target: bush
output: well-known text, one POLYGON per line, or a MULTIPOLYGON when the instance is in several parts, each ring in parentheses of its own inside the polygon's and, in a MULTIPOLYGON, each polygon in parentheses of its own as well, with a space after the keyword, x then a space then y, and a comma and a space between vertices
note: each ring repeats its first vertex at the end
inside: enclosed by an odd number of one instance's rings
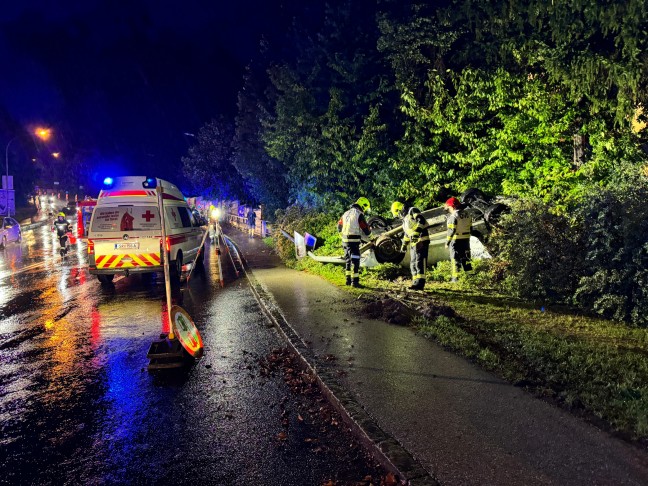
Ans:
POLYGON ((627 187, 621 190, 600 192, 586 200, 578 210, 578 216, 583 223, 582 246, 584 247, 586 270, 580 279, 574 297, 574 302, 607 318, 626 321, 641 326, 648 326, 648 227, 648 189, 627 187))
POLYGON ((629 322, 638 326, 648 326, 648 204, 648 189, 644 186, 622 186, 615 189, 598 189, 588 197, 584 197, 571 214, 556 214, 551 207, 539 202, 528 202, 517 203, 510 214, 503 217, 489 244, 497 256, 490 265, 494 272, 504 276, 502 286, 507 293, 520 297, 579 306, 583 310, 594 312, 606 318, 629 322))
POLYGON ((504 269, 503 289, 512 295, 525 298, 547 300, 552 302, 569 303, 577 286, 579 277, 582 273, 583 259, 583 251, 578 229, 573 222, 573 218, 553 212, 551 207, 539 201, 526 201, 513 203, 511 212, 503 216, 489 243, 489 247, 497 256, 492 266, 500 272, 504 269))
POLYGON ((316 254, 332 254, 336 251, 341 255, 341 240, 337 232, 337 217, 323 212, 317 209, 296 204, 290 206, 284 210, 277 210, 276 215, 277 220, 274 226, 277 230, 272 236, 276 250, 283 261, 290 265, 296 261, 294 243, 283 235, 280 230, 286 231, 292 238, 294 230, 302 234, 307 232, 317 237, 319 246, 316 254))

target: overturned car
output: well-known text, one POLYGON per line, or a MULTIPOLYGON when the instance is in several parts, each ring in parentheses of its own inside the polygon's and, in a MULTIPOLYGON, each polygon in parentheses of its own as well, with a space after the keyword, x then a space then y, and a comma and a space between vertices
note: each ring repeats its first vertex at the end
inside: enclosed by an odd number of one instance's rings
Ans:
MULTIPOLYGON (((371 229, 370 241, 361 246, 361 266, 371 267, 381 263, 409 264, 409 253, 404 253, 400 251, 403 232, 401 219, 388 220, 378 216, 368 218, 368 223, 371 229)), ((461 194, 460 201, 468 207, 473 219, 471 234, 471 251, 473 258, 482 258, 488 256, 486 245, 493 226, 497 225, 498 218, 509 210, 508 206, 496 199, 490 198, 478 189, 470 189, 461 194)), ((435 264, 440 261, 449 259, 449 253, 445 247, 447 231, 446 223, 447 213, 443 205, 422 212, 428 223, 428 229, 430 237, 430 246, 428 256, 428 264, 435 264)), ((309 256, 315 260, 324 263, 345 263, 341 257, 334 257, 318 256, 308 251, 309 256)))

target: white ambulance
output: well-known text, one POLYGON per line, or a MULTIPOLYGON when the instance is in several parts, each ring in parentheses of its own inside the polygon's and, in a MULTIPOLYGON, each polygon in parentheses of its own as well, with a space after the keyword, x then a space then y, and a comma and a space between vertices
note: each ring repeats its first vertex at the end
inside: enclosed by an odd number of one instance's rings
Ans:
POLYGON ((110 283, 116 274, 163 272, 162 247, 167 251, 172 276, 179 278, 184 264, 191 263, 200 251, 199 264, 205 255, 200 247, 205 230, 195 220, 183 195, 175 185, 161 179, 141 176, 128 176, 105 180, 92 216, 88 233, 89 273, 96 275, 101 283, 110 283), (161 186, 166 230, 166 241, 162 241, 160 218, 156 188, 161 186))

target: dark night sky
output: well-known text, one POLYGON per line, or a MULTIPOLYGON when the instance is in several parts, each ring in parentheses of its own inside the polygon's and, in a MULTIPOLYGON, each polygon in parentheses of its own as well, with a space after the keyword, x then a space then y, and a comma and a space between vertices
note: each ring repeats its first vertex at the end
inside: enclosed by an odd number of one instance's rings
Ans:
POLYGON ((245 66, 257 52, 261 35, 279 40, 291 20, 279 1, 244 0, 230 1, 92 0, 54 3, 50 0, 3 2, 0 17, 0 115, 12 123, 25 127, 39 123, 51 126, 56 132, 54 143, 62 150, 92 153, 93 162, 107 172, 146 173, 156 168, 159 176, 176 179, 173 174, 180 171, 180 159, 192 141, 184 132, 195 132, 203 123, 220 114, 233 116, 245 66))

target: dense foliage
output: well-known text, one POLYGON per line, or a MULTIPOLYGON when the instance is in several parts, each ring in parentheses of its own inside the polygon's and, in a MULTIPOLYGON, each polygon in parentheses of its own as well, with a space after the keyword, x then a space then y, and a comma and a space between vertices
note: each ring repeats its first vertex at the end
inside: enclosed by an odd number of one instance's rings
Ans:
POLYGON ((294 28, 286 37, 283 50, 264 41, 260 57, 251 63, 239 99, 239 112, 232 135, 213 125, 185 162, 185 172, 202 190, 264 204, 273 209, 298 204, 279 216, 281 222, 298 207, 306 211, 318 211, 331 221, 360 194, 369 197, 376 212, 384 212, 395 197, 426 208, 471 187, 529 202, 523 204, 502 230, 500 270, 505 264, 511 290, 525 296, 581 305, 604 315, 642 324, 641 290, 645 272, 643 247, 630 245, 625 228, 645 228, 645 213, 632 200, 642 194, 648 164, 644 109, 648 98, 648 7, 643 0, 572 1, 516 0, 449 0, 442 2, 380 0, 364 2, 325 2, 316 9, 305 5, 295 12, 294 28), (615 190, 627 175, 639 182, 626 192, 615 190), (616 209, 612 201, 633 208, 633 219, 616 209), (225 182, 213 176, 215 170, 232 178, 225 182), (606 226, 607 220, 616 220, 620 226, 606 226))
POLYGON ((585 308, 590 309, 605 317, 628 321, 641 326, 648 326, 648 204, 648 185, 641 187, 628 187, 623 191, 603 191, 586 200, 579 210, 584 251, 584 269, 574 296, 574 302, 585 308))
POLYGON ((188 156, 182 158, 184 175, 192 182, 195 191, 199 194, 219 199, 228 200, 237 198, 244 194, 243 188, 244 184, 233 163, 233 150, 232 143, 234 135, 233 125, 223 118, 213 120, 201 128, 197 136, 197 144, 190 147, 188 156))
POLYGON ((582 199, 571 214, 556 214, 555 209, 540 202, 526 202, 517 206, 512 213, 503 218, 496 237, 492 241, 492 249, 497 253, 497 260, 505 264, 505 288, 511 294, 544 302, 574 305, 607 318, 630 322, 639 326, 648 326, 648 299, 646 293, 648 282, 648 207, 645 203, 648 192, 648 183, 637 180, 634 185, 623 185, 613 190, 602 190, 582 199))

